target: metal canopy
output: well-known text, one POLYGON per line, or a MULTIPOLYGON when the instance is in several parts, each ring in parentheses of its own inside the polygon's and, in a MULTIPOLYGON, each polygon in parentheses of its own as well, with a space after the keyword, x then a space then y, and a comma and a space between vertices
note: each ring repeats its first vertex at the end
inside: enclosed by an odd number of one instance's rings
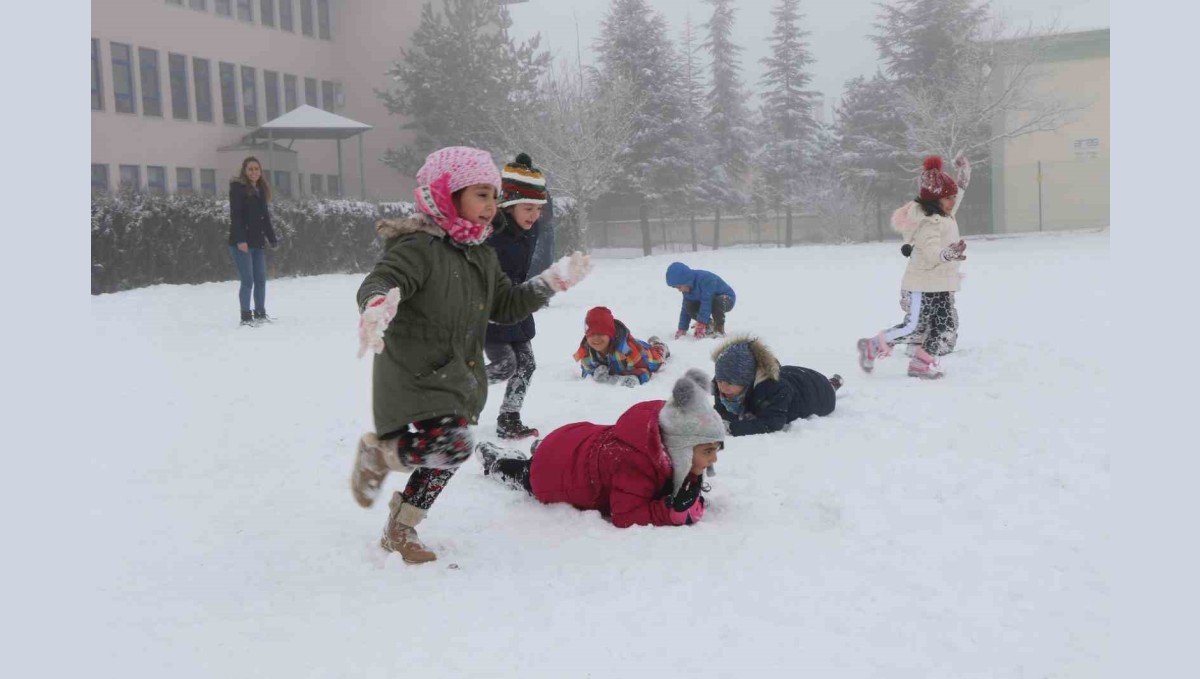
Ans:
MULTIPOLYGON (((283 139, 296 140, 335 140, 337 144, 338 176, 338 187, 339 197, 344 192, 341 141, 358 135, 358 141, 361 199, 366 200, 362 133, 372 129, 372 126, 308 105, 303 105, 266 123, 246 135, 246 139, 250 141, 266 138, 271 149, 275 140, 283 139)), ((273 166, 273 158, 269 158, 268 165, 273 166)))

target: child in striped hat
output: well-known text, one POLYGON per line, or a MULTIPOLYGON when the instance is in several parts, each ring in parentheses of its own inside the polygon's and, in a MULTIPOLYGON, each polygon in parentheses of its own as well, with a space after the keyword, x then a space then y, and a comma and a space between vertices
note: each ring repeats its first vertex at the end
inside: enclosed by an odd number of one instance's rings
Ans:
MULTIPOLYGON (((495 250, 502 269, 514 285, 522 284, 528 279, 539 236, 539 220, 548 198, 544 174, 534 167, 528 154, 520 153, 513 162, 504 166, 501 172, 501 194, 498 203, 499 210, 492 222, 493 232, 486 242, 495 250)), ((488 323, 484 349, 490 363, 486 368, 489 384, 508 382, 497 421, 497 434, 500 439, 515 440, 538 436, 538 430, 521 422, 520 412, 536 364, 531 343, 536 331, 534 317, 531 315, 515 324, 488 323)))

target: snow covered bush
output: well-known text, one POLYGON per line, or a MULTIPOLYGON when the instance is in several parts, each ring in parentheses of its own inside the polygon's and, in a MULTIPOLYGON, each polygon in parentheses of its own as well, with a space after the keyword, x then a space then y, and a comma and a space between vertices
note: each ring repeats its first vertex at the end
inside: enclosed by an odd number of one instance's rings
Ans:
MULTIPOLYGON (((92 294, 100 294, 159 284, 192 284, 235 279, 236 272, 228 251, 229 205, 225 198, 196 195, 161 195, 134 193, 92 195, 92 294)), ((280 245, 268 254, 268 272, 271 277, 366 271, 382 252, 373 227, 376 219, 411 214, 414 207, 409 203, 374 203, 334 199, 291 201, 279 200, 271 203, 272 220, 280 245)))

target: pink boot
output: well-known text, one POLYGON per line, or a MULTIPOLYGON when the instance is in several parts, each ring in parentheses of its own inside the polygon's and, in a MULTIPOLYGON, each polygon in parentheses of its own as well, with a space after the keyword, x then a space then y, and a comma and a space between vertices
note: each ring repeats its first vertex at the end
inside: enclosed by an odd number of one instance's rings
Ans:
POLYGON ((943 378, 944 374, 938 365, 937 360, 921 347, 916 347, 912 353, 912 357, 908 367, 908 376, 923 379, 938 379, 943 378))
POLYGON ((875 337, 869 338, 865 338, 858 340, 857 347, 859 355, 859 363, 862 370, 869 373, 873 370, 874 360, 877 358, 885 358, 891 354, 891 346, 887 341, 882 332, 875 337))

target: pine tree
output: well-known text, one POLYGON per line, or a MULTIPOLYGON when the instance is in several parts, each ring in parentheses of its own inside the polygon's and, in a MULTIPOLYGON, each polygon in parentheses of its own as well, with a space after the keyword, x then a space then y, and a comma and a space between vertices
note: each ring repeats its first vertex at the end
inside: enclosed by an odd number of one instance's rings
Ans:
POLYGON ((444 0, 444 14, 435 12, 431 2, 423 5, 420 22, 408 48, 401 48, 401 57, 388 71, 396 87, 378 94, 390 113, 407 118, 401 129, 413 132, 413 139, 405 148, 388 150, 384 162, 404 173, 416 172, 427 154, 446 145, 470 145, 496 152, 502 149, 499 131, 507 122, 527 115, 536 102, 537 83, 549 62, 549 55, 538 51, 539 37, 516 45, 508 33, 512 23, 507 9, 493 0, 444 0))
POLYGON ((689 158, 686 101, 678 59, 668 34, 665 19, 643 0, 613 0, 602 24, 601 33, 596 42, 601 85, 619 80, 629 83, 641 96, 635 111, 633 139, 621 160, 627 172, 628 184, 620 190, 637 198, 642 224, 644 253, 649 255, 652 251, 648 218, 651 201, 684 204, 684 193, 694 179, 689 158))
MULTIPOLYGON (((702 177, 705 173, 705 140, 703 115, 705 103, 705 92, 703 68, 700 53, 702 46, 697 36, 691 17, 686 15, 680 38, 680 52, 682 67, 683 91, 685 99, 685 113, 689 132, 688 159, 695 177, 702 177)), ((707 203, 703 188, 698 181, 685 189, 685 209, 688 214, 692 251, 698 251, 698 241, 695 221, 697 210, 707 203)))
POLYGON ((720 212, 722 207, 736 209, 745 205, 747 198, 747 173, 750 156, 752 133, 747 123, 748 115, 745 104, 746 95, 741 84, 739 54, 743 49, 732 41, 735 12, 733 0, 707 0, 713 7, 711 18, 705 25, 708 33, 704 46, 711 56, 711 87, 708 94, 708 110, 705 120, 706 133, 711 140, 709 169, 705 176, 706 192, 716 208, 714 248, 720 245, 720 212))
POLYGON ((955 78, 962 63, 973 51, 989 15, 989 3, 972 0, 893 0, 892 5, 882 4, 880 21, 874 25, 880 32, 872 37, 879 51, 887 75, 904 85, 912 81, 936 82, 955 78))
POLYGON ((812 114, 814 93, 807 89, 812 77, 808 69, 814 60, 804 39, 809 33, 800 29, 800 0, 779 0, 779 4, 771 12, 775 22, 770 40, 771 54, 761 60, 766 69, 761 81, 763 92, 762 112, 768 137, 758 154, 757 164, 773 203, 782 207, 786 216, 786 245, 790 248, 793 238, 793 209, 804 199, 800 187, 802 178, 812 165, 813 152, 811 146, 818 126, 812 114))
POLYGON ((837 166, 845 179, 856 184, 873 204, 880 238, 884 235, 882 217, 883 206, 902 201, 913 189, 912 174, 902 168, 909 159, 904 137, 906 128, 895 107, 896 84, 878 72, 872 79, 857 77, 847 82, 841 103, 835 107, 835 121, 834 128, 838 146, 837 166))

